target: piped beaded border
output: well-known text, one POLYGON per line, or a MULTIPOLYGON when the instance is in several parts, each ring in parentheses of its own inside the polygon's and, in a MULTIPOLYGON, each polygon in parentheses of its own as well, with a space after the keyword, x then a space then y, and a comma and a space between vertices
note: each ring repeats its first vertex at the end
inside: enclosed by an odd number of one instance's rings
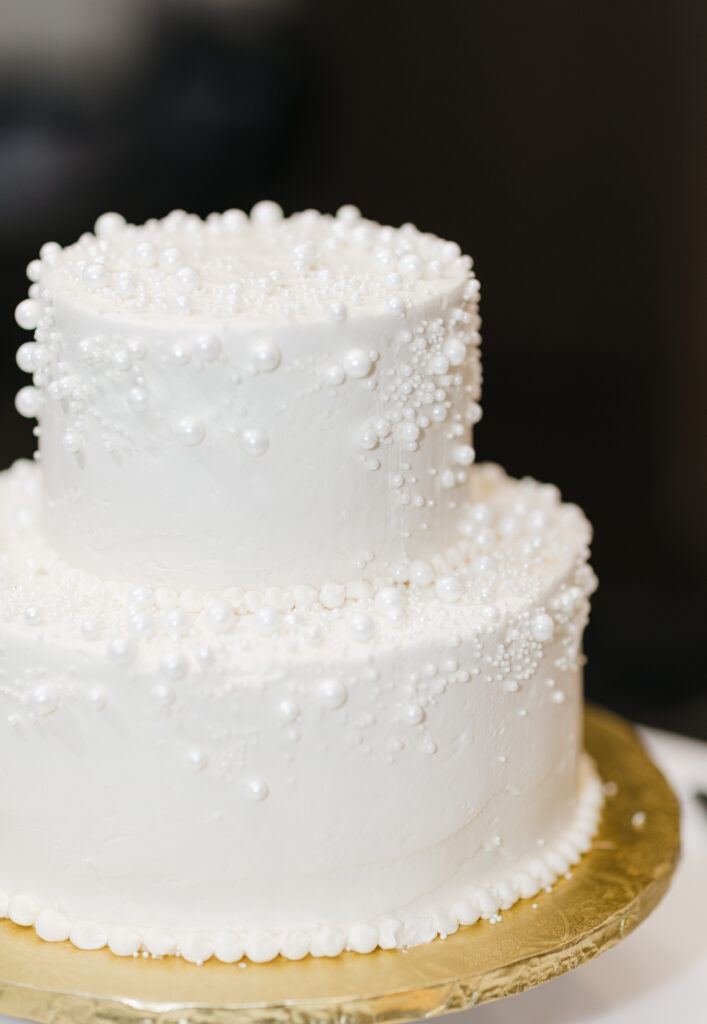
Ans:
POLYGON ((366 923, 354 923, 345 928, 325 926, 276 932, 258 929, 211 932, 184 930, 171 931, 157 927, 139 928, 101 924, 87 920, 72 920, 61 911, 45 906, 32 894, 20 892, 12 895, 0 889, 0 918, 8 918, 16 924, 34 928, 39 938, 49 942, 68 941, 81 950, 96 950, 106 947, 117 956, 178 956, 199 966, 213 957, 224 963, 234 963, 245 958, 255 962, 268 962, 279 956, 297 961, 307 956, 334 957, 346 950, 364 954, 380 949, 408 948, 453 934, 460 927, 485 919, 494 924, 501 921, 501 913, 522 898, 531 898, 543 889, 547 890, 588 852, 599 825, 604 798, 602 783, 589 756, 584 754, 581 761, 582 786, 572 823, 562 837, 512 875, 481 887, 465 887, 458 899, 434 912, 405 920, 389 917, 366 923))

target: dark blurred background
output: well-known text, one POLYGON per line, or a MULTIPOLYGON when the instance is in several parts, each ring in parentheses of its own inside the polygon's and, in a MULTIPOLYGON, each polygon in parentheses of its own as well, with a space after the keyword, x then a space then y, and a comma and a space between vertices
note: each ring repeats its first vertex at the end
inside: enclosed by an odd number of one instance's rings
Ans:
POLYGON ((533 0, 423 0, 313 3, 273 0, 0 0, 0 317, 4 340, 0 402, 0 466, 33 451, 32 424, 14 413, 13 394, 23 382, 12 357, 23 337, 11 315, 26 290, 24 267, 48 238, 68 244, 110 208, 137 222, 179 206, 200 213, 276 198, 288 212, 310 206, 328 210, 352 201, 368 216, 395 225, 407 220, 458 242, 474 256, 483 287, 485 414, 475 440, 480 457, 500 461, 513 473, 552 481, 587 511, 595 526, 594 562, 601 581, 586 642, 588 696, 641 721, 707 738, 706 624, 707 532, 707 202, 707 81, 707 6, 703 0, 533 0))

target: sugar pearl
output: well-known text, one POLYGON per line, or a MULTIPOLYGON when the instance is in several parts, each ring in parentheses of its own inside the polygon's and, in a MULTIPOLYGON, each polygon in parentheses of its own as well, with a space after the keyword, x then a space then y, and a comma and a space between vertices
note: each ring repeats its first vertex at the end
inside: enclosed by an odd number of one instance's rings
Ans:
POLYGON ((281 359, 281 353, 279 347, 272 339, 265 337, 257 339, 253 344, 251 350, 251 355, 255 368, 262 372, 271 372, 279 366, 281 359))
POLYGON ((534 639, 538 641, 543 642, 551 640, 554 634, 554 623, 552 619, 548 614, 543 612, 536 615, 533 620, 532 625, 532 634, 534 639))
POLYGON ((193 416, 187 416, 178 421, 176 428, 176 434, 179 440, 184 444, 190 446, 194 446, 198 445, 204 440, 206 433, 206 428, 203 420, 193 416))
POLYGON ((420 587, 424 587, 428 586, 433 582, 434 576, 434 571, 428 562, 421 560, 415 560, 411 562, 409 572, 410 582, 413 586, 420 587))
POLYGON ((335 679, 326 679, 319 684, 317 688, 317 698, 322 705, 328 708, 335 709, 339 708, 345 704, 348 696, 347 688, 343 683, 335 679))
POLYGON ((246 454, 252 456, 260 456, 267 452, 269 445, 269 438, 267 434, 263 429, 256 427, 248 427, 241 432, 240 439, 240 446, 242 451, 246 454))
POLYGON ((373 362, 368 353, 364 350, 359 348, 348 351, 345 356, 343 362, 345 371, 349 376, 360 379, 367 377, 370 373, 373 367, 373 362))
POLYGON ((265 780, 256 777, 247 780, 244 787, 246 796, 253 801, 261 801, 267 798, 269 794, 269 787, 265 780))
POLYGON ((37 327, 42 310, 41 304, 37 301, 33 299, 26 299, 19 303, 15 310, 15 319, 19 327, 28 330, 32 330, 37 327))
POLYGON ((37 416, 42 406, 42 399, 40 390, 30 385, 22 388, 18 391, 15 400, 15 406, 20 415, 27 418, 32 418, 37 416))

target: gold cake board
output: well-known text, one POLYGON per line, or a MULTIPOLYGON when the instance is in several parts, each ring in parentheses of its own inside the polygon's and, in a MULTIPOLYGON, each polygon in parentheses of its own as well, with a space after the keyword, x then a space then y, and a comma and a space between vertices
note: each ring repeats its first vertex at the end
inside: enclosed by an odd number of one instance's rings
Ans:
POLYGON ((50 1024, 255 1024, 402 1021, 460 1010, 529 988, 567 971, 615 945, 648 916, 666 892, 679 854, 679 812, 677 799, 627 723, 602 709, 589 707, 585 716, 585 742, 605 782, 616 783, 616 794, 607 798, 601 828, 593 847, 569 877, 558 882, 551 892, 521 901, 503 913, 501 923, 479 922, 446 938, 405 951, 377 951, 366 956, 348 952, 334 959, 277 960, 267 964, 226 965, 212 960, 199 968, 179 959, 117 958, 107 951, 81 952, 67 943, 50 944, 40 941, 31 929, 0 921, 0 1012, 50 1024))

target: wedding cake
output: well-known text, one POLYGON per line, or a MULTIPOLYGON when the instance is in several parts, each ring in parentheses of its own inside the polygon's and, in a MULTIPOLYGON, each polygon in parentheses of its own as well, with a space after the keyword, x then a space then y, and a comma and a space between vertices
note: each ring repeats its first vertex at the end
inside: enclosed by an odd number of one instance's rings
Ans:
POLYGON ((367 220, 351 205, 330 216, 310 210, 285 218, 275 202, 201 218, 179 211, 137 227, 111 212, 68 248, 49 242, 28 268, 29 297, 17 307, 17 322, 35 335, 18 349, 18 363, 34 380, 16 395, 19 413, 37 419, 38 453, 0 474, 0 916, 35 929, 39 938, 122 955, 180 955, 191 962, 290 959, 412 946, 483 919, 500 924, 505 908, 552 885, 589 847, 600 816, 601 785, 582 747, 582 635, 595 578, 587 563, 590 527, 578 507, 561 503, 556 487, 509 479, 498 465, 476 465, 471 432, 480 417, 479 284, 459 247, 406 224, 396 230, 367 220))

